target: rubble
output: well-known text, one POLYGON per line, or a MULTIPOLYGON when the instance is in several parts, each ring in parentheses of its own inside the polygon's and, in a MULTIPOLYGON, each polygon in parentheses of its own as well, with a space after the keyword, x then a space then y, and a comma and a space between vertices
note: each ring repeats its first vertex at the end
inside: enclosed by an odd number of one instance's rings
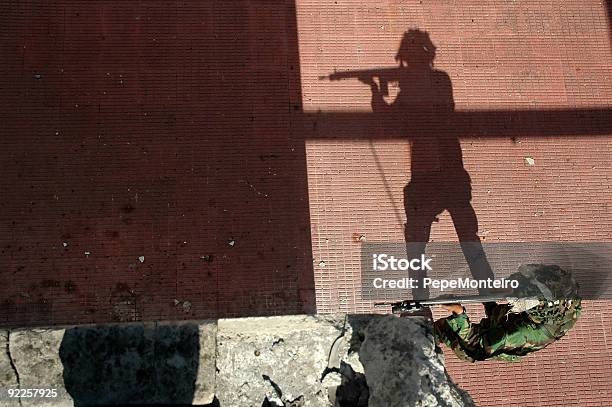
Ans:
POLYGON ((373 407, 398 406, 468 406, 473 404, 469 396, 451 381, 444 367, 444 359, 441 351, 432 341, 431 324, 422 318, 396 318, 388 316, 369 323, 364 330, 364 339, 359 352, 360 359, 364 366, 365 378, 369 388, 370 396, 368 406, 373 407))
POLYGON ((316 406, 334 407, 397 406, 473 406, 471 399, 451 381, 445 370, 443 356, 433 339, 431 322, 420 317, 400 318, 389 315, 300 315, 166 323, 136 323, 82 326, 61 328, 0 331, 0 340, 6 344, 7 351, 0 359, 0 367, 6 374, 0 377, 0 388, 56 388, 59 396, 53 400, 27 399, 16 400, 23 406, 52 404, 57 407, 80 405, 180 404, 235 406, 301 407, 316 406))

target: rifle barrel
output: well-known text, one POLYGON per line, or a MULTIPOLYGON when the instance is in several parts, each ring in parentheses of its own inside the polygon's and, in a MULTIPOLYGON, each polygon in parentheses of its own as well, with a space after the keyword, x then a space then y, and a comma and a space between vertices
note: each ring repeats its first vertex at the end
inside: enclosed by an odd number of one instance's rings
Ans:
POLYGON ((392 302, 378 302, 373 305, 376 307, 391 306, 401 304, 417 304, 421 306, 450 304, 453 303, 479 303, 503 301, 517 300, 516 298, 508 295, 490 295, 486 296, 480 295, 475 295, 471 296, 468 296, 444 298, 438 298, 419 300, 408 300, 392 302))

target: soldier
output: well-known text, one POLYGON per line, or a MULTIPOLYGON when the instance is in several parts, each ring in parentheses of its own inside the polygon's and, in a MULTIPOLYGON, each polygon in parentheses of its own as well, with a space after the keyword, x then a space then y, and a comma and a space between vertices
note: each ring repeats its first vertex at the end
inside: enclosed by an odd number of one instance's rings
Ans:
POLYGON ((473 362, 489 359, 508 361, 518 361, 521 356, 542 349, 565 335, 574 325, 581 313, 581 300, 577 292, 578 286, 572 274, 556 266, 538 265, 522 265, 517 272, 509 277, 519 281, 519 286, 512 295, 520 299, 511 304, 484 303, 486 316, 478 323, 471 323, 464 309, 460 304, 449 304, 444 307, 453 313, 448 317, 440 319, 434 323, 434 332, 437 340, 449 346, 459 358, 473 362))

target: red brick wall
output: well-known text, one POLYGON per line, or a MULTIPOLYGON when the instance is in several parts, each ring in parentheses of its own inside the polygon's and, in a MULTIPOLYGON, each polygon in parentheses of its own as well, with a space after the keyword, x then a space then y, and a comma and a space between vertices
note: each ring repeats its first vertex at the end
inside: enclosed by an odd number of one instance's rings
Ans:
MULTIPOLYGON (((338 70, 364 69, 392 65, 403 32, 412 27, 427 31, 437 48, 435 67, 446 72, 451 78, 457 111, 502 111, 610 107, 612 100, 612 54, 605 5, 598 1, 529 2, 473 1, 420 2, 416 1, 365 2, 356 0, 331 2, 297 1, 304 110, 308 112, 370 112, 370 88, 354 80, 335 82, 321 81, 317 77, 338 70)), ((524 241, 612 241, 612 197, 609 181, 612 175, 612 134, 549 135, 541 138, 524 123, 526 134, 504 133, 510 123, 500 123, 495 134, 460 134, 464 164, 472 179, 472 203, 478 216, 479 234, 485 242, 524 241), (526 166, 525 157, 535 158, 535 166, 526 166)), ((384 129, 370 142, 357 123, 352 127, 341 132, 355 137, 334 138, 322 131, 306 141, 312 235, 318 311, 323 312, 370 312, 371 304, 360 300, 360 243, 354 241, 353 234, 363 235, 368 242, 402 242, 405 219, 402 190, 410 179, 410 142, 406 139, 384 139, 384 129)), ((447 351, 447 364, 453 378, 483 406, 520 405, 607 405, 612 403, 609 301, 585 302, 583 319, 566 338, 517 364, 493 362, 466 364, 447 351)), ((451 218, 446 211, 432 227, 432 241, 457 241, 451 218)))
MULTIPOLYGON (((311 312, 316 284, 318 312, 369 312, 370 304, 359 301, 359 246, 352 234, 364 234, 368 241, 401 241, 404 217, 402 189, 410 178, 409 141, 385 138, 384 128, 371 143, 358 122, 342 130, 355 136, 339 139, 316 128, 303 128, 303 114, 369 112, 369 89, 355 80, 335 83, 317 80, 335 70, 391 66, 403 31, 416 27, 429 32, 438 49, 435 65, 451 77, 456 110, 506 111, 542 109, 609 108, 612 94, 610 33, 604 4, 597 1, 532 2, 306 1, 114 1, 4 1, 0 7, 0 82, 3 92, 0 102, 0 194, 0 325, 14 325, 196 318, 311 312)), ((473 200, 481 236, 488 241, 546 240, 610 241, 611 220, 609 179, 612 172, 610 131, 585 134, 503 137, 508 123, 500 124, 495 137, 469 134, 462 140, 463 160, 472 178, 473 200), (534 157, 536 166, 525 166, 524 157, 534 157)), ((493 363, 466 365, 448 356, 449 371, 483 405, 605 405, 611 402, 608 302, 587 302, 583 320, 566 339, 516 365, 493 363)), ((457 239, 448 213, 434 225, 432 239, 440 241, 457 239)))

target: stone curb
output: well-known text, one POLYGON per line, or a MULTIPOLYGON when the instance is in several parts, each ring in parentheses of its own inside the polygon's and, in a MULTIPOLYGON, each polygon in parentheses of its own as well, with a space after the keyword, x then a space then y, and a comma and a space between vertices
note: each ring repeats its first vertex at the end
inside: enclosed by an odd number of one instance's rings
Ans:
POLYGON ((309 315, 151 323, 136 323, 0 330, 0 341, 5 350, 0 356, 0 406, 46 406, 61 407, 91 405, 174 405, 267 406, 333 406, 343 400, 343 405, 381 406, 393 402, 384 391, 368 385, 378 382, 379 387, 391 383, 400 370, 407 383, 392 385, 406 388, 407 394, 397 393, 395 398, 416 403, 415 397, 426 400, 426 405, 471 405, 471 400, 454 385, 446 373, 441 355, 437 351, 428 322, 419 318, 402 319, 387 315, 309 315), (56 398, 27 397, 7 398, 7 389, 55 389, 56 398), (383 356, 391 355, 402 362, 395 369, 383 356), (424 374, 435 387, 429 388, 420 382, 424 374), (400 346, 413 352, 397 353, 400 346), (359 349, 371 349, 367 355, 359 349))
MULTIPOLYGON (((172 402, 154 394, 158 389, 147 387, 140 391, 135 391, 127 375, 121 375, 120 370, 143 375, 143 382, 150 379, 151 368, 163 374, 166 367, 179 371, 185 369, 188 362, 180 353, 171 349, 159 356, 160 347, 190 346, 198 351, 191 392, 193 399, 188 402, 197 405, 206 405, 213 402, 215 389, 216 321, 178 321, 153 323, 130 323, 99 325, 88 325, 46 328, 27 328, 7 330, 0 330, 0 339, 5 350, 0 357, 0 372, 4 373, 0 378, 0 406, 37 406, 70 407, 76 405, 68 389, 78 392, 91 386, 90 380, 97 377, 111 382, 99 387, 98 392, 114 393, 107 403, 95 390, 83 393, 85 402, 103 402, 107 405, 128 402, 136 402, 135 396, 154 404, 172 402), (89 364, 92 370, 101 367, 105 361, 95 355, 103 356, 104 350, 111 351, 108 346, 109 336, 129 349, 113 360, 115 367, 108 364, 104 367, 115 369, 104 375, 86 368, 89 364), (57 396, 46 398, 36 397, 8 398, 8 389, 55 389, 57 396), (81 370, 71 373, 67 369, 71 364, 81 370), (82 348, 78 352, 70 348, 76 344, 82 348), (179 338, 187 332, 193 338, 179 338), (125 343, 130 337, 132 343, 125 343)), ((172 384, 178 386, 177 391, 183 391, 179 384, 161 376, 152 386, 172 384)))

